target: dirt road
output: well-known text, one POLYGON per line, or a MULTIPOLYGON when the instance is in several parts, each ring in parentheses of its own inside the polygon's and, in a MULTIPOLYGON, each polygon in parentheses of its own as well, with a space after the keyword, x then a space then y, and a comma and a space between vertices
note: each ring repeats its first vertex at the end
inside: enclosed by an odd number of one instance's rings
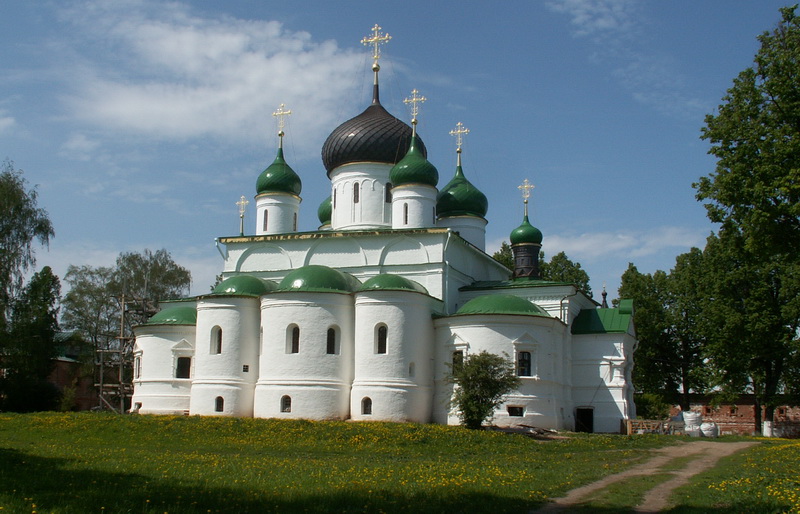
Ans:
POLYGON ((666 447, 653 451, 653 457, 642 463, 627 470, 604 478, 598 481, 570 491, 565 497, 556 499, 544 507, 534 512, 534 514, 557 513, 566 513, 588 501, 599 492, 612 484, 642 476, 658 474, 671 474, 675 476, 647 491, 640 503, 633 512, 650 513, 660 512, 667 507, 668 498, 675 489, 687 483, 691 477, 712 468, 720 458, 733 454, 758 443, 748 442, 722 443, 702 440, 666 447), (693 457, 682 469, 665 471, 661 469, 675 459, 693 457))

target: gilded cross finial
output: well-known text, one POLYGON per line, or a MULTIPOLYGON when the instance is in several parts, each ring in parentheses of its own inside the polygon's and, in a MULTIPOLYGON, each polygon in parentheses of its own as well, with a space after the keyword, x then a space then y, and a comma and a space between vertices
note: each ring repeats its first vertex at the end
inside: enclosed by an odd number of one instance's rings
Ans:
POLYGON ((407 98, 403 100, 405 104, 411 104, 412 124, 412 132, 415 133, 416 129, 417 120, 417 116, 419 112, 419 104, 424 103, 427 99, 423 96, 418 96, 419 91, 417 89, 413 89, 411 93, 411 97, 407 98))
POLYGON ((388 42, 392 37, 388 34, 381 34, 381 27, 375 24, 372 30, 372 37, 364 37, 361 41, 362 44, 373 47, 373 58, 374 60, 373 69, 378 65, 378 61, 380 57, 380 45, 388 42))
POLYGON ((461 150, 463 143, 463 136, 469 133, 469 129, 465 128, 462 122, 458 122, 455 129, 450 131, 450 135, 456 136, 457 153, 461 154, 461 150))
POLYGON ((249 202, 243 194, 240 199, 236 204, 239 208, 240 222, 240 235, 243 236, 244 234, 244 216, 246 208, 249 202))
POLYGON ((528 200, 531 194, 531 190, 535 188, 535 186, 529 182, 527 178, 523 181, 522 185, 518 186, 518 189, 522 191, 522 195, 524 203, 524 213, 526 217, 528 214, 528 200))
POLYGON ((279 133, 278 131, 279 139, 279 143, 282 148, 282 141, 284 134, 283 129, 285 125, 285 117, 292 114, 292 110, 285 110, 285 104, 281 103, 277 111, 273 112, 272 115, 278 118, 278 123, 279 133))

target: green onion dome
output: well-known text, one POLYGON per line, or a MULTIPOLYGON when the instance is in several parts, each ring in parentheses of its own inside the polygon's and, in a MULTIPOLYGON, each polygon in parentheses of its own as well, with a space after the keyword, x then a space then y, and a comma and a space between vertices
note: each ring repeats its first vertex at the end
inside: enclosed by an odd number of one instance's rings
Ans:
POLYGON ((412 291, 428 295, 428 290, 416 282, 401 276, 392 274, 381 274, 367 280, 358 290, 360 292, 374 290, 395 290, 412 291))
POLYGON ((321 203, 319 207, 317 212, 319 221, 323 225, 327 225, 331 223, 332 213, 332 198, 329 196, 321 203))
MULTIPOLYGON (((328 174, 336 168, 344 164, 358 162, 373 162, 395 164, 405 156, 409 149, 412 132, 411 127, 388 112, 379 102, 375 90, 372 104, 362 113, 339 126, 327 137, 322 149, 322 160, 328 174)), ((424 143, 419 139, 419 150, 424 158, 427 154, 424 143)))
POLYGON ((176 325, 196 325, 197 317, 197 312, 195 306, 193 305, 184 305, 167 307, 154 315, 147 321, 146 325, 159 325, 163 324, 176 325))
POLYGON ((290 166, 286 163, 283 153, 283 149, 279 147, 276 158, 273 163, 266 168, 259 176, 256 184, 257 194, 268 193, 288 193, 300 196, 302 185, 300 178, 290 166))
POLYGON ((275 290, 277 286, 274 282, 266 280, 250 275, 237 275, 224 280, 215 287, 211 294, 216 295, 258 296, 261 296, 275 290))
POLYGON ((510 241, 512 245, 529 243, 541 245, 543 237, 542 232, 538 229, 530 224, 527 214, 525 215, 522 224, 511 232, 510 237, 510 241))
POLYGON ((457 311, 456 315, 491 314, 503 314, 518 315, 541 316, 550 317, 546 311, 537 305, 523 298, 517 296, 506 294, 496 294, 477 297, 469 301, 465 304, 457 311))
POLYGON ((458 164, 454 178, 439 192, 437 199, 437 216, 441 217, 446 216, 475 216, 484 218, 488 210, 488 201, 485 195, 467 180, 463 173, 462 166, 458 164))
POLYGON ((424 184, 436 187, 439 178, 438 171, 434 165, 429 162, 420 150, 420 142, 419 137, 415 134, 412 138, 410 147, 404 158, 394 166, 390 173, 390 181, 395 186, 407 184, 424 184))
POLYGON ((321 265, 309 265, 297 269, 287 274, 278 286, 279 291, 333 292, 341 292, 350 293, 356 291, 361 284, 356 278, 349 274, 321 265))

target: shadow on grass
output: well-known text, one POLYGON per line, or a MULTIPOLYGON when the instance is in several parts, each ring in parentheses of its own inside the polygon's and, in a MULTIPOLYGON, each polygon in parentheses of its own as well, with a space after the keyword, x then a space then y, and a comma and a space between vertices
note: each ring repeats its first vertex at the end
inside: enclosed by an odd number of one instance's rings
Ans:
MULTIPOLYGON (((661 512, 669 514, 696 514, 719 513, 723 512, 741 514, 774 514, 787 512, 787 507, 781 508, 777 507, 771 508, 762 503, 754 502, 737 502, 729 505, 714 507, 701 507, 679 506, 661 512)), ((588 514, 592 513, 607 514, 632 514, 640 512, 630 508, 609 506, 601 507, 589 505, 584 505, 543 509, 541 513, 554 514, 588 514)), ((531 512, 534 514, 541 512, 534 508, 531 512)))
POLYGON ((461 491, 457 488, 436 489, 424 495, 416 494, 403 495, 384 491, 349 491, 318 495, 304 495, 296 490, 283 496, 260 491, 217 487, 167 478, 156 478, 121 472, 108 472, 70 468, 85 465, 82 461, 34 456, 12 449, 0 449, 0 506, 6 512, 45 512, 56 511, 60 513, 119 512, 145 513, 158 512, 179 513, 214 512, 229 513, 300 512, 436 512, 526 512, 539 506, 535 503, 495 495, 461 491))

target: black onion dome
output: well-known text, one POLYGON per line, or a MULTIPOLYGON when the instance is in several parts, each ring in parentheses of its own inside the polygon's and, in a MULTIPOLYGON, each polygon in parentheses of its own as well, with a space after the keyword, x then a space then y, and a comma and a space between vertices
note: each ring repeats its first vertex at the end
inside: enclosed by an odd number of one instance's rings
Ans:
MULTIPOLYGON (((340 125, 329 136, 322 147, 322 161, 328 173, 337 167, 347 163, 360 162, 375 162, 395 164, 405 156, 409 148, 412 132, 411 127, 390 114, 379 102, 375 101, 364 112, 340 125)), ((427 151, 423 142, 418 138, 419 149, 426 158, 427 151)))

